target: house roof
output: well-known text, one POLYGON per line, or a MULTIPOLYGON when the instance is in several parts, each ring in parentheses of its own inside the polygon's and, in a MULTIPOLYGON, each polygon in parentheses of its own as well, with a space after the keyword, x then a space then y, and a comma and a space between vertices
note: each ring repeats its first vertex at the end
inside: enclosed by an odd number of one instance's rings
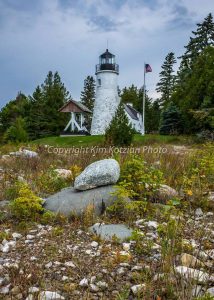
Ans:
POLYGON ((79 112, 92 113, 92 111, 88 109, 85 105, 78 101, 72 100, 74 99, 71 99, 65 103, 59 110, 61 112, 79 112))
POLYGON ((132 119, 137 120, 139 120, 139 117, 138 116, 140 113, 130 105, 128 104, 124 104, 125 109, 126 111, 132 119))

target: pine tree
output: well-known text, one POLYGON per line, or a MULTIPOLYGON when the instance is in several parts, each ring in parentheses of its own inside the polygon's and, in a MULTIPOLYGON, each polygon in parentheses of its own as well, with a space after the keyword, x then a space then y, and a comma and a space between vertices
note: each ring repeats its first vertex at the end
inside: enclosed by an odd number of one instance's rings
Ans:
POLYGON ((174 89, 175 81, 174 68, 173 70, 174 65, 176 62, 175 56, 173 52, 170 52, 166 57, 164 62, 161 68, 162 68, 162 70, 159 75, 160 75, 160 80, 157 84, 157 86, 156 91, 161 93, 160 102, 161 105, 166 106, 170 101, 171 96, 174 89))
POLYGON ((54 135, 58 135, 63 128, 65 127, 66 121, 69 116, 59 112, 59 109, 68 101, 69 97, 69 93, 62 82, 58 72, 53 73, 50 71, 47 76, 44 82, 41 86, 38 86, 33 94, 33 97, 30 97, 30 108, 28 122, 28 129, 31 138, 35 138, 54 135))
POLYGON ((163 135, 171 135, 178 134, 182 132, 182 123, 181 114, 179 110, 173 103, 174 102, 170 102, 166 109, 162 112, 160 126, 159 133, 163 135))
POLYGON ((131 125, 129 123, 128 117, 126 116, 123 103, 121 102, 118 107, 114 117, 113 118, 110 124, 106 130, 105 137, 105 143, 109 145, 125 146, 129 146, 131 143, 133 138, 134 132, 131 125))
POLYGON ((8 141, 15 142, 26 142, 28 138, 28 135, 26 129, 26 125, 25 120, 21 117, 17 117, 13 125, 10 126, 5 133, 4 138, 4 139, 7 143, 8 141))
POLYGON ((185 47, 186 50, 184 54, 180 57, 178 58, 181 58, 181 62, 180 67, 178 73, 178 80, 181 85, 191 72, 194 63, 199 55, 206 47, 210 46, 214 46, 214 26, 213 17, 211 13, 209 13, 207 17, 204 19, 202 23, 197 23, 197 27, 196 31, 192 31, 193 36, 191 37, 189 42, 185 47))
POLYGON ((17 118, 20 117, 25 118, 29 110, 29 103, 28 99, 23 93, 19 92, 14 100, 12 100, 4 106, 0 112, 0 131, 2 135, 7 131, 10 126, 14 124, 17 118))
MULTIPOLYGON (((93 112, 94 107, 95 95, 95 81, 93 77, 94 76, 87 76, 87 77, 84 81, 84 87, 80 97, 81 103, 83 104, 89 109, 93 112)), ((89 131, 90 131, 92 119, 92 114, 88 114, 85 118, 86 118, 86 126, 89 131)))

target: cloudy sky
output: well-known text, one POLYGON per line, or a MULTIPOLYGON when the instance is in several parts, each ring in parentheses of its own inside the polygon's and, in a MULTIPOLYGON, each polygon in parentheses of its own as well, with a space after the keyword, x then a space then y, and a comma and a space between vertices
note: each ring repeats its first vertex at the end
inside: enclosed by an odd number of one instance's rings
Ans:
POLYGON ((27 95, 31 94, 36 86, 43 82, 49 70, 58 71, 64 83, 74 99, 79 99, 85 77, 94 74, 95 65, 98 61, 98 56, 105 51, 107 40, 109 44, 109 50, 116 55, 117 62, 120 66, 119 84, 121 88, 134 84, 140 87, 143 83, 143 62, 150 63, 154 72, 147 74, 147 87, 150 96, 155 97, 155 86, 158 80, 161 65, 167 53, 173 50, 178 57, 183 51, 183 46, 188 42, 191 31, 195 29, 195 24, 201 21, 210 12, 214 12, 214 0, 208 0, 85 0, 0 0, 0 107, 16 96, 17 92, 21 91, 27 95))

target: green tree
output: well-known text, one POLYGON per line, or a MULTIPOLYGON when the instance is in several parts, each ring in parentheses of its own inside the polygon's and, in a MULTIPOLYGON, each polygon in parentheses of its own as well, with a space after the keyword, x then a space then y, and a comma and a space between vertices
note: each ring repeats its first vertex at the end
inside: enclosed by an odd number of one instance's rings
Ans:
POLYGON ((28 130, 30 133, 31 138, 43 137, 45 136, 58 135, 65 126, 67 119, 70 116, 65 116, 65 114, 59 112, 59 110, 69 99, 69 93, 62 82, 58 72, 53 73, 50 71, 47 76, 44 82, 41 86, 38 86, 33 94, 33 97, 30 97, 30 114, 28 120, 28 130))
POLYGON ((178 134, 182 132, 182 119, 181 114, 178 108, 171 102, 170 102, 166 109, 162 112, 161 117, 159 133, 163 135, 171 135, 178 134))
POLYGON ((209 46, 214 46, 214 26, 213 17, 211 13, 209 13, 207 17, 204 19, 202 23, 198 23, 197 26, 196 31, 192 31, 193 36, 191 37, 190 38, 189 42, 185 47, 186 51, 183 55, 179 57, 181 60, 177 78, 178 82, 181 86, 185 85, 185 81, 187 77, 191 75, 192 68, 197 58, 200 54, 202 52, 209 46))
POLYGON ((131 103, 135 109, 139 110, 139 99, 138 88, 132 84, 131 86, 127 88, 127 87, 124 88, 121 93, 121 101, 124 103, 131 103))
POLYGON ((214 58, 214 47, 208 46, 205 50, 201 52, 192 67, 192 71, 190 76, 186 80, 185 85, 182 89, 178 89, 173 96, 173 100, 179 107, 184 117, 186 128, 187 133, 192 132, 198 132, 198 130, 214 130, 214 125, 213 127, 214 119, 214 80, 213 82, 214 74, 214 70, 213 66, 214 58))
POLYGON ((129 123, 128 117, 126 116, 123 103, 121 102, 118 107, 114 117, 113 118, 105 133, 105 143, 109 145, 125 146, 129 146, 131 143, 133 138, 134 132, 131 125, 129 123))
POLYGON ((25 120, 21 117, 17 117, 13 125, 10 126, 5 133, 4 138, 4 139, 7 143, 8 141, 13 142, 26 142, 28 138, 28 136, 27 132, 25 128, 26 128, 25 120))
POLYGON ((9 127, 14 124, 14 123, 18 117, 22 117, 23 118, 27 115, 29 107, 29 103, 28 98, 22 93, 20 91, 15 99, 16 100, 12 100, 4 106, 0 112, 0 131, 3 135, 9 127))
POLYGON ((160 92, 161 95, 160 100, 160 104, 166 107, 167 104, 169 104, 172 93, 174 89, 175 81, 174 68, 173 70, 174 65, 176 62, 175 56, 173 52, 169 52, 171 53, 168 53, 162 66, 161 65, 162 70, 159 74, 160 78, 160 80, 157 84, 156 92, 160 92))
MULTIPOLYGON (((84 81, 84 87, 80 97, 81 103, 83 104, 93 112, 94 107, 95 95, 95 81, 93 77, 94 76, 87 76, 87 77, 84 81)), ((92 115, 88 114, 86 117, 87 128, 89 131, 91 127, 92 115)))

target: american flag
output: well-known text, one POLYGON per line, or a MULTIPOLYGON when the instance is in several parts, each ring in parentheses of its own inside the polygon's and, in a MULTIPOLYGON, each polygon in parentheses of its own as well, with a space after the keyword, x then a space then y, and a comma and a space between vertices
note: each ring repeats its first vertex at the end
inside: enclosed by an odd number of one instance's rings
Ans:
POLYGON ((145 64, 145 71, 146 73, 151 72, 152 72, 152 69, 150 65, 149 64, 145 64))

